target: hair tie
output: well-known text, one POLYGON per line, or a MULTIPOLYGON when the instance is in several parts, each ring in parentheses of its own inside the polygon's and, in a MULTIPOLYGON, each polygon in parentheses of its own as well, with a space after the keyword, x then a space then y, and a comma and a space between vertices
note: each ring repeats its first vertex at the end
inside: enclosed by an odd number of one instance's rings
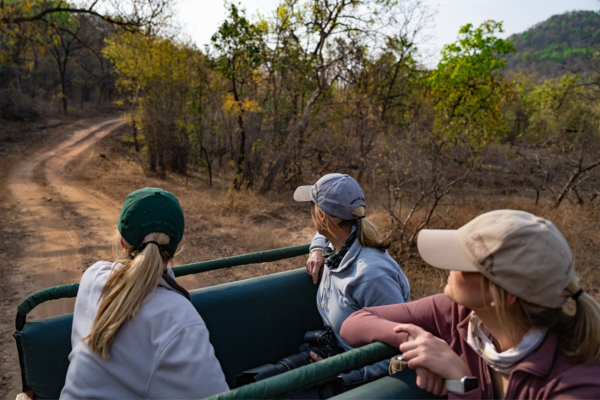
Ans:
POLYGON ((158 245, 156 246, 160 246, 160 244, 155 241, 149 241, 147 242, 142 242, 145 243, 147 245, 152 243, 153 244, 158 245))
POLYGON ((581 295, 583 293, 584 293, 583 289, 580 288, 577 292, 570 296, 571 298, 572 296, 572 299, 576 301, 581 295))
POLYGON ((362 216, 358 216, 354 219, 361 219, 366 217, 366 214, 362 216))

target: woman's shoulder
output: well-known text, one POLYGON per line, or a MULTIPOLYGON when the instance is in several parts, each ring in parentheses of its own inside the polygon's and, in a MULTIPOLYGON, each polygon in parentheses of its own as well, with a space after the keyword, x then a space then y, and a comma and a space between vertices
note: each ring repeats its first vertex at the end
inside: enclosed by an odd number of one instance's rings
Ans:
POLYGON ((548 376, 548 387, 545 388, 552 392, 557 396, 571 394, 575 398, 600 398, 600 381, 598 377, 600 370, 600 359, 589 363, 576 363, 569 360, 562 352, 558 351, 548 376))
POLYGON ((356 276, 364 276, 370 279, 373 279, 379 276, 391 275, 396 276, 402 273, 398 263, 390 256, 386 250, 383 251, 379 249, 367 247, 363 247, 355 260, 357 267, 357 272, 356 276))
POLYGON ((103 277, 103 275, 106 275, 106 279, 103 279, 105 282, 110 274, 112 267, 114 263, 106 261, 98 261, 84 271, 80 283, 81 286, 91 284, 97 281, 99 277, 103 277))
POLYGON ((181 294, 165 287, 158 286, 148 301, 144 305, 140 311, 140 315, 151 320, 156 319, 160 320, 160 325, 169 326, 173 328, 182 329, 188 326, 195 325, 205 325, 199 314, 190 301, 181 294))

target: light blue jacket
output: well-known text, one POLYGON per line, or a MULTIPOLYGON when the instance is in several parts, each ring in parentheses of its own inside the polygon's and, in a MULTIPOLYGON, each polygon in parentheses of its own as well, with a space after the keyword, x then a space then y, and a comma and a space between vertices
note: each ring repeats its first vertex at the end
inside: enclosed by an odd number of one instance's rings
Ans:
MULTIPOLYGON (((364 247, 356 240, 337 268, 331 270, 325 266, 317 294, 317 306, 325 325, 331 326, 335 333, 338 344, 347 351, 353 349, 339 334, 343 322, 354 312, 366 307, 371 307, 402 303, 409 301, 410 295, 410 288, 408 280, 398 265, 387 252, 372 248, 364 247)), ((345 383, 357 383, 388 374, 389 361, 383 361, 376 364, 343 374, 342 378, 345 383)), ((317 233, 313 239, 311 248, 331 246, 325 237, 317 233)))

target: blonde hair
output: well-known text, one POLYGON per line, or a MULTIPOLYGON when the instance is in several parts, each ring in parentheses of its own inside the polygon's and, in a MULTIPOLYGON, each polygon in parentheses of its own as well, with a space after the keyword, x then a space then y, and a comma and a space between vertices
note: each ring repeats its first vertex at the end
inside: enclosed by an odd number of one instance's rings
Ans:
MULTIPOLYGON (((110 359, 109 350, 117 332, 122 325, 133 317, 140 309, 147 295, 153 293, 163 273, 165 264, 174 257, 176 251, 160 251, 157 245, 146 245, 141 252, 128 248, 122 258, 114 265, 109 278, 103 288, 101 293, 99 310, 94 320, 91 333, 82 340, 88 340, 88 347, 103 359, 110 359), (114 269, 118 263, 122 264, 122 268, 114 269)), ((156 232, 148 234, 142 242, 155 241, 159 244, 169 244, 170 237, 163 233, 156 232)), ((123 240, 118 233, 113 240, 117 241, 123 240)))
POLYGON ((360 206, 351 211, 351 214, 360 218, 353 220, 344 220, 330 215, 324 211, 317 205, 313 202, 311 205, 311 213, 316 216, 320 225, 321 216, 325 216, 322 228, 334 235, 332 228, 333 226, 344 227, 351 227, 356 223, 358 231, 357 237, 361 245, 365 247, 376 248, 383 251, 389 247, 389 245, 385 245, 376 226, 366 218, 366 210, 365 206, 360 206))
MULTIPOLYGON (((514 318, 514 310, 512 314, 506 304, 507 291, 483 276, 485 283, 489 285, 491 296, 496 305, 496 313, 501 325, 513 343, 516 343, 514 326, 525 328, 531 327, 546 328, 558 335, 561 352, 570 360, 575 363, 587 363, 600 359, 600 304, 589 294, 584 292, 575 300, 576 312, 572 315, 561 308, 548 308, 531 303, 517 297, 517 305, 525 318, 514 318)), ((563 296, 571 296, 577 293, 580 287, 576 278, 567 287, 563 292, 563 296)))

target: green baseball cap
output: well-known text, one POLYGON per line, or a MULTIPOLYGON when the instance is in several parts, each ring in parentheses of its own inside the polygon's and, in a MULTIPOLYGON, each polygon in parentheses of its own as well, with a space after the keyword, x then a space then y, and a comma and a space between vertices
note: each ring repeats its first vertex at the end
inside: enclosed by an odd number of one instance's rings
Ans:
POLYGON ((165 250, 175 250, 182 238, 184 230, 184 217, 182 209, 176 197, 171 193, 159 188, 147 187, 130 193, 125 200, 118 220, 118 229, 123 238, 136 249, 140 247, 145 236, 154 232, 160 232, 170 236, 170 243, 159 247, 165 250))

